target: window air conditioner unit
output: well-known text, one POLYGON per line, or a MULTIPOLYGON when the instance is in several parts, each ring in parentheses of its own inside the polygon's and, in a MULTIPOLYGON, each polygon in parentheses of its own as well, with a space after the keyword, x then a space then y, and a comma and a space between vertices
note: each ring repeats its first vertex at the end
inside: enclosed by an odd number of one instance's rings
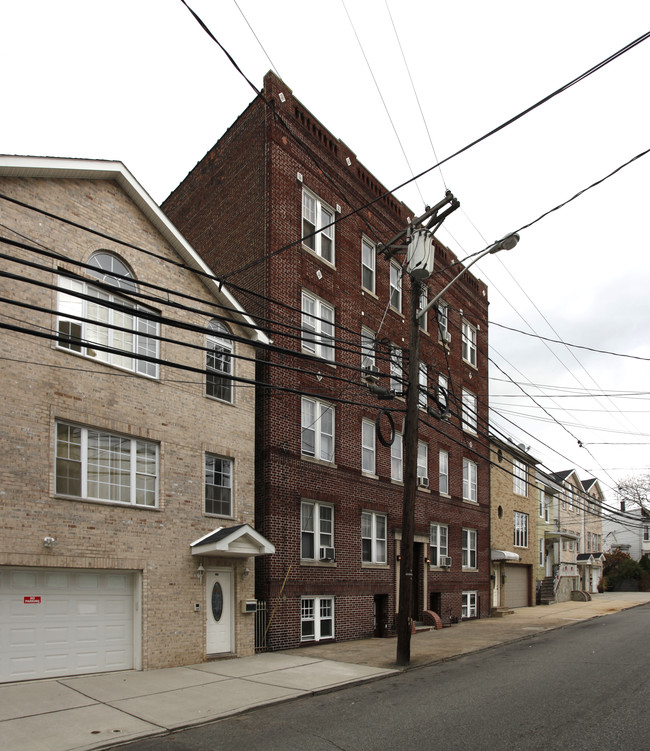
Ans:
POLYGON ((320 547, 320 561, 335 561, 335 547, 320 547))
POLYGON ((424 488, 428 488, 429 486, 429 479, 428 477, 424 477, 418 476, 417 481, 418 485, 424 488))
POLYGON ((448 344, 449 343, 451 342, 451 336, 450 332, 446 331, 444 332, 443 333, 443 341, 448 344))
POLYGON ((439 560, 440 560, 440 564, 438 564, 442 567, 451 567, 452 562, 452 558, 448 556, 441 556, 439 560))
POLYGON ((378 366, 374 365, 370 365, 363 368, 363 376, 366 381, 377 383, 379 376, 379 370, 378 366))

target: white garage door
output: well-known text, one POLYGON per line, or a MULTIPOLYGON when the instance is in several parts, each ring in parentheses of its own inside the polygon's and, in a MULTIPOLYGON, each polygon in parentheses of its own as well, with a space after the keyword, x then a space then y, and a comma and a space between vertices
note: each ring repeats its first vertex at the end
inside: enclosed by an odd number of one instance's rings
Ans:
POLYGON ((11 681, 127 669, 133 668, 134 642, 133 612, 134 608, 134 575, 129 572, 88 571, 84 570, 0 567, 0 681, 11 681))
POLYGON ((528 589, 529 585, 528 575, 529 567, 521 565, 505 565, 506 580, 505 589, 505 597, 506 607, 512 608, 519 607, 525 607, 529 605, 528 589))

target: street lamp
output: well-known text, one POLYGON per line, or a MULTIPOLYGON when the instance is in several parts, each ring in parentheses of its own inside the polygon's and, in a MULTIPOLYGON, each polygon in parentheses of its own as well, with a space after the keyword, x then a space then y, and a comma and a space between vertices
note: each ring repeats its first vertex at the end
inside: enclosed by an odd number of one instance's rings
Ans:
POLYGON ((417 474, 419 383, 419 320, 458 280, 471 266, 486 255, 514 248, 520 239, 518 234, 512 232, 479 254, 452 279, 426 306, 418 310, 421 284, 429 277, 433 267, 433 234, 427 229, 420 227, 411 232, 409 246, 407 250, 407 269, 412 279, 410 306, 408 383, 403 441, 404 461, 404 480, 402 534, 400 551, 399 606, 397 621, 397 650, 396 661, 399 666, 407 666, 410 662, 411 616, 412 609, 415 507, 417 474), (411 250, 411 242, 416 244, 411 250))

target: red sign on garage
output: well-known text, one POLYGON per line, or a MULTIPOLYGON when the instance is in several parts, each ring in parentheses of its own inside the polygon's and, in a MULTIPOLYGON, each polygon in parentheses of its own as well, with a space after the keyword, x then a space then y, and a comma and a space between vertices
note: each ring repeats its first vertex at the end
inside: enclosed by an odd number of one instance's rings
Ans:
POLYGON ((40 604, 41 602, 41 596, 24 596, 24 604, 40 604))

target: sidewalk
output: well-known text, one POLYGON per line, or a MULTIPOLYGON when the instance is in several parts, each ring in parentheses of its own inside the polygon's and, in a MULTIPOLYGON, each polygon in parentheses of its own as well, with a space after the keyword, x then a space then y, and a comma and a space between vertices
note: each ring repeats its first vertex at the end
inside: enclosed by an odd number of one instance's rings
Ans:
MULTIPOLYGON (((396 639, 369 639, 308 647, 235 659, 225 659, 183 667, 143 672, 130 671, 0 685, 0 736, 3 751, 78 751, 103 748, 144 737, 160 735, 185 727, 202 724, 251 709, 370 680, 382 678, 395 673, 396 639)), ((440 630, 421 632, 411 638, 411 667, 434 663, 472 652, 533 636, 538 633, 650 602, 650 593, 607 593, 593 596, 592 602, 573 602, 519 609, 504 617, 471 621, 440 630)))

